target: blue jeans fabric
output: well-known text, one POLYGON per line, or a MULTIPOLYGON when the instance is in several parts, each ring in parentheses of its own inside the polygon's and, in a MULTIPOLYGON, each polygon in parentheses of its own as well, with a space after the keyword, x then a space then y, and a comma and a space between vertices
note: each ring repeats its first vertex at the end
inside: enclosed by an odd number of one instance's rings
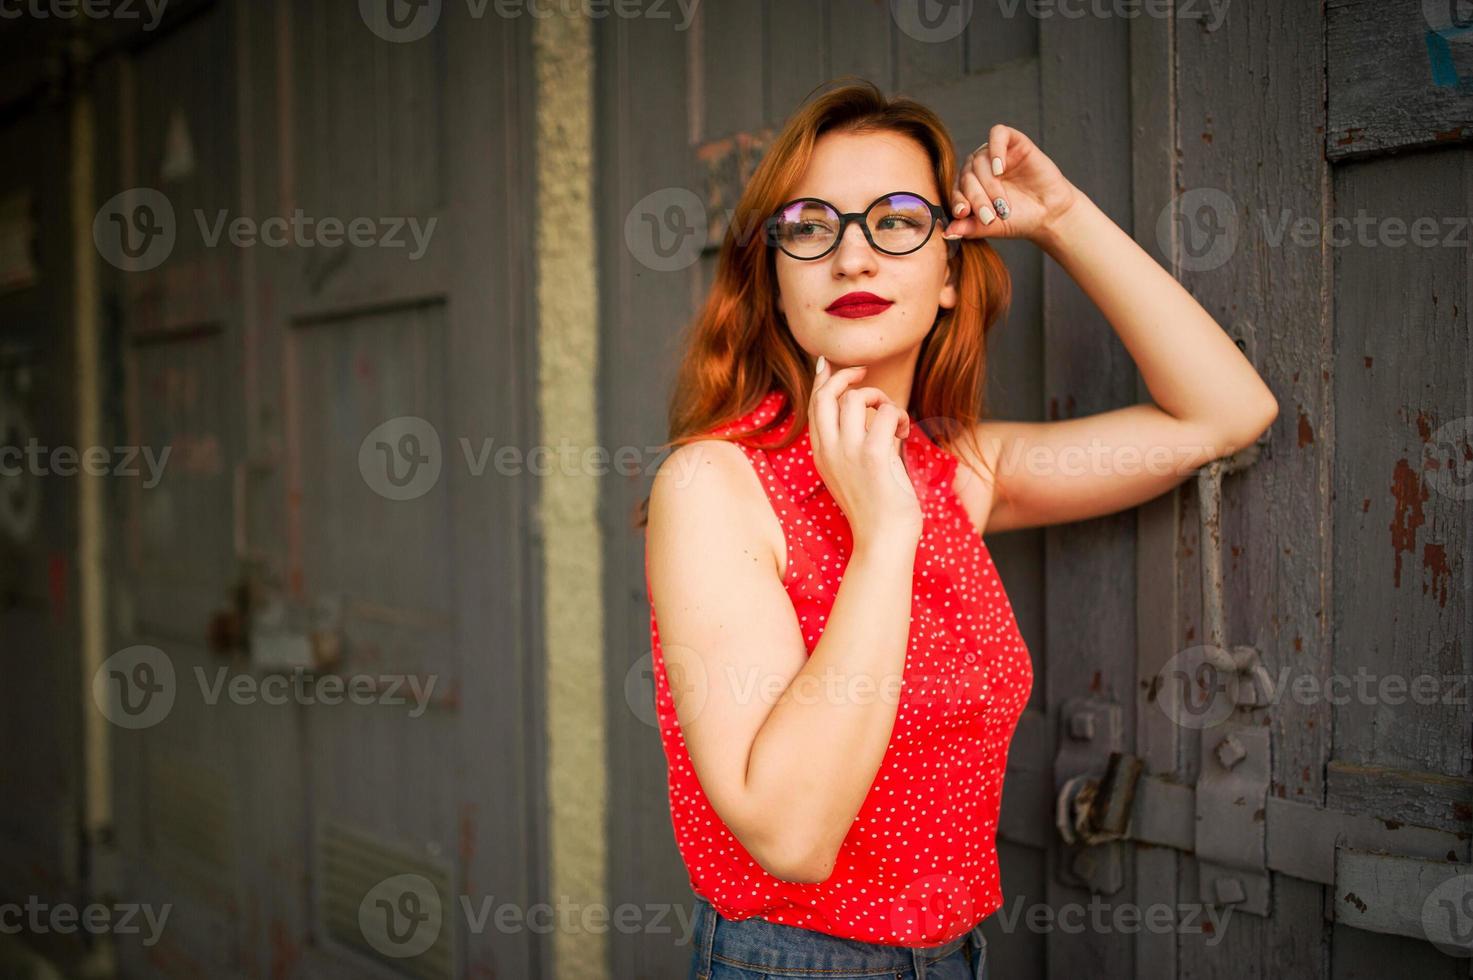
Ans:
POLYGON ((986 941, 979 924, 950 943, 928 948, 889 946, 842 938, 803 928, 769 922, 757 916, 735 922, 721 915, 705 899, 695 896, 693 952, 687 980, 766 980, 770 978, 805 978, 817 980, 988 980, 986 941))

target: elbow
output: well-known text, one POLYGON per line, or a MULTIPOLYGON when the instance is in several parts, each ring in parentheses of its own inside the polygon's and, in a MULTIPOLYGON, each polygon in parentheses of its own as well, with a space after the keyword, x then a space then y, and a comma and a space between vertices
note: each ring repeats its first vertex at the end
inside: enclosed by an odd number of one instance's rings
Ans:
POLYGON ((1250 423, 1244 440, 1241 445, 1246 445, 1257 440, 1268 430, 1279 415, 1279 405, 1272 393, 1265 389, 1263 397, 1256 410, 1249 414, 1250 423))
POLYGON ((1265 389, 1262 398, 1252 405, 1243 408, 1235 414, 1231 427, 1221 433, 1225 450, 1220 455, 1227 456, 1256 442, 1267 432, 1279 414, 1279 405, 1274 396, 1265 389))
POLYGON ((811 884, 824 882, 832 875, 836 862, 837 855, 831 848, 815 845, 807 841, 789 838, 764 849, 761 853, 753 852, 753 856, 764 869, 775 878, 792 883, 811 884))

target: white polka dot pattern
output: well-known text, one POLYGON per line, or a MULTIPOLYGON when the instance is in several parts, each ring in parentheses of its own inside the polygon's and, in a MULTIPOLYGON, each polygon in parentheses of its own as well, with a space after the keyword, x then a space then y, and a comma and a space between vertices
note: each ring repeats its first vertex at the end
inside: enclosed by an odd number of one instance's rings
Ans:
MULTIPOLYGON (((865 942, 911 946, 936 945, 961 934, 1002 905, 995 839, 1009 744, 1031 690, 1033 677, 1029 654, 989 552, 951 487, 958 461, 913 425, 903 446, 925 519, 915 564, 911 625, 896 723, 876 778, 842 846, 833 873, 821 883, 790 883, 773 877, 755 861, 714 812, 695 775, 674 708, 651 603, 651 629, 657 715, 668 768, 669 801, 676 840, 694 891, 732 921, 752 916, 865 942)), ((783 529, 787 557, 784 578, 810 655, 818 642, 850 554, 852 538, 847 520, 823 484, 806 430, 785 450, 739 444, 756 469, 783 529)), ((750 414, 713 430, 713 435, 744 431, 775 417, 786 404, 785 393, 773 389, 750 414)))

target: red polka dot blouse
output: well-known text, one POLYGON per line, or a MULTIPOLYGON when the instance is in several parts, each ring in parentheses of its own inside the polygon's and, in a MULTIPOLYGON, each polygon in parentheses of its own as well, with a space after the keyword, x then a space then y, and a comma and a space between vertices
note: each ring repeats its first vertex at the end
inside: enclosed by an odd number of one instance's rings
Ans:
MULTIPOLYGON (((908 946, 934 946, 960 935, 1003 905, 995 840, 1009 744, 1033 684, 1031 660, 990 554, 951 485, 958 461, 913 424, 902 446, 924 515, 915 564, 911 623, 895 726, 875 780, 841 846, 832 875, 820 883, 792 883, 774 877, 757 863, 715 813, 694 773, 675 711, 651 600, 651 627, 656 709, 668 770, 669 801, 675 838, 694 891, 732 921, 753 916, 864 942, 908 946)), ((784 584, 794 606, 809 655, 818 643, 850 554, 852 538, 847 520, 818 474, 806 429, 790 447, 763 449, 791 425, 791 419, 759 446, 738 443, 751 460, 783 528, 787 555, 784 584)), ((747 430, 774 417, 786 406, 786 394, 774 389, 747 415, 715 430, 713 434, 747 430)))

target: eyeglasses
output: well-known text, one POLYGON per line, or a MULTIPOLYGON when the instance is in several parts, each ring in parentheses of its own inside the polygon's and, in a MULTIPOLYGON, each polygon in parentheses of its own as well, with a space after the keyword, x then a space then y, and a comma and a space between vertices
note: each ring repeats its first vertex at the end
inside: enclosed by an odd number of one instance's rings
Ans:
POLYGON ((798 198, 783 205, 765 221, 766 242, 799 260, 814 260, 826 256, 836 248, 850 222, 859 222, 872 249, 891 255, 904 255, 921 248, 930 238, 937 224, 949 222, 945 209, 916 193, 896 191, 880 196, 862 212, 843 213, 830 203, 816 198, 798 198))

